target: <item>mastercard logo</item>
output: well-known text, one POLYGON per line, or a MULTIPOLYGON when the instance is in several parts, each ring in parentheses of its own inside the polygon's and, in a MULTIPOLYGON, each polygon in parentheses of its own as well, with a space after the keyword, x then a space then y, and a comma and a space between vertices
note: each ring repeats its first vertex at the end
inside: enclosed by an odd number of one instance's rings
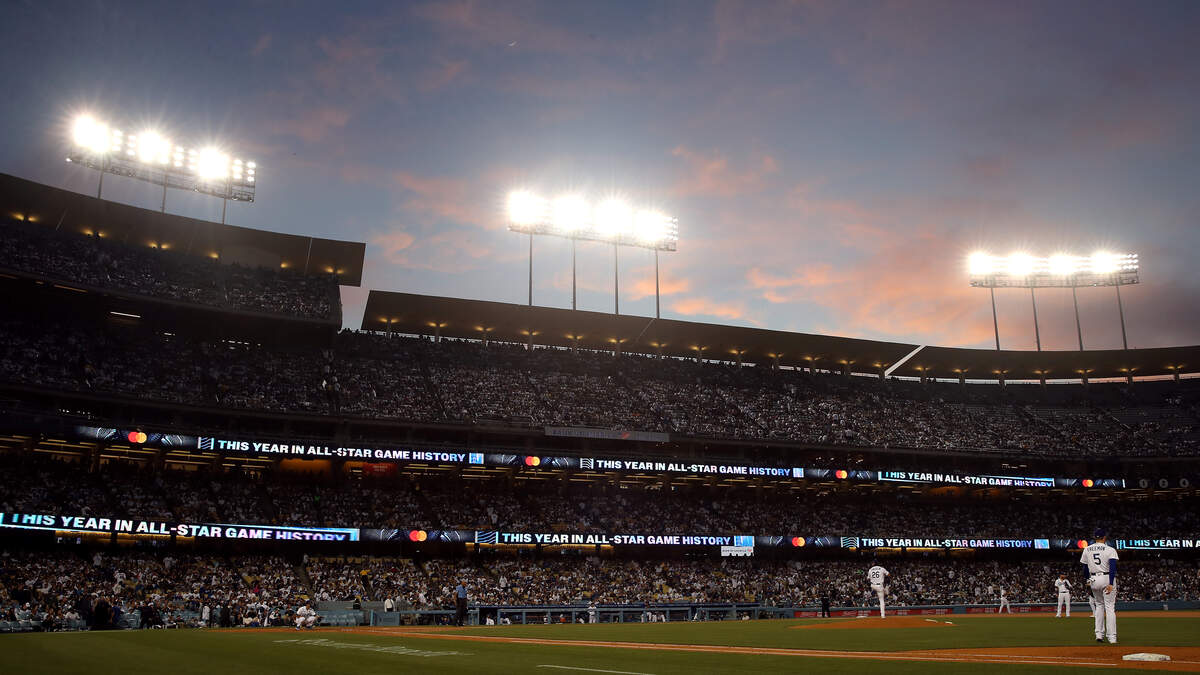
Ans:
POLYGON ((414 530, 409 532, 409 539, 414 542, 422 542, 426 540, 428 536, 426 531, 420 530, 414 530))
POLYGON ((139 444, 145 443, 147 440, 147 434, 140 431, 132 431, 127 434, 127 438, 130 443, 139 444))
POLYGON ((1076 543, 1078 548, 1083 549, 1087 547, 1089 543, 1085 540, 1078 540, 1076 543))
POLYGON ((806 545, 806 540, 802 537, 793 537, 791 540, 791 545, 794 547, 802 547, 806 545))
POLYGON ((540 465, 541 461, 539 457, 533 456, 525 456, 525 463, 527 466, 531 466, 535 467, 540 465))
POLYGON ((1088 488, 1093 487, 1094 483, 1095 482, 1091 479, 1083 479, 1082 484, 1083 486, 1088 488))
POLYGON ((837 470, 835 473, 836 478, 841 479, 846 479, 848 476, 848 471, 844 470, 837 470))

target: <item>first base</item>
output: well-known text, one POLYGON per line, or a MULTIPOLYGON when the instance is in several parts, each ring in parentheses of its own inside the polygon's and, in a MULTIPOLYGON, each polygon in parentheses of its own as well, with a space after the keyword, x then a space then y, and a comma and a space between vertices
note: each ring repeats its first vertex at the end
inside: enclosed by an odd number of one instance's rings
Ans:
POLYGON ((1125 655, 1121 658, 1126 661, 1137 661, 1160 662, 1170 661, 1172 659, 1169 655, 1154 653, 1134 653, 1125 655))

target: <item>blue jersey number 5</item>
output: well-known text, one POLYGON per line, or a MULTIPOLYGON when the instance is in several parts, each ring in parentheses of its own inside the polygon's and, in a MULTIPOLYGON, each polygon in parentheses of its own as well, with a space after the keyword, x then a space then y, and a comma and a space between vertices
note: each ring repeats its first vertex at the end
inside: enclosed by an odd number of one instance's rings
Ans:
POLYGON ((1093 554, 1093 559, 1096 566, 1100 566, 1102 563, 1101 564, 1100 554, 1096 553, 1093 554))

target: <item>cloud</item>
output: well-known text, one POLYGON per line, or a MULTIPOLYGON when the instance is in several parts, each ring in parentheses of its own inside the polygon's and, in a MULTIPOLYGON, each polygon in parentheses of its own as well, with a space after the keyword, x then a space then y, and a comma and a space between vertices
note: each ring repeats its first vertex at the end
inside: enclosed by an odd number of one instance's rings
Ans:
POLYGON ((682 159, 685 165, 683 173, 677 179, 673 187, 674 194, 678 196, 710 196, 729 197, 762 189, 765 177, 776 172, 778 168, 777 161, 769 154, 761 154, 747 166, 739 170, 731 166, 729 159, 718 151, 703 153, 682 146, 672 149, 672 155, 682 159))
POLYGON ((772 290, 800 287, 816 287, 827 286, 835 282, 833 267, 830 263, 820 263, 796 269, 791 276, 775 276, 764 272, 758 267, 751 268, 747 273, 747 279, 750 283, 752 288, 772 290))
POLYGON ((495 249, 486 238, 488 234, 473 230, 436 228, 427 235, 413 234, 401 228, 376 234, 370 237, 369 254, 377 251, 388 264, 405 268, 458 274, 505 262, 507 257, 497 254, 495 249))
POLYGON ((272 33, 265 33, 258 38, 251 50, 251 56, 258 56, 265 52, 271 45, 273 38, 272 33))
POLYGON ((746 272, 746 284, 770 304, 814 305, 828 310, 830 329, 841 334, 919 340, 935 344, 980 344, 991 336, 991 321, 984 321, 985 297, 965 283, 961 270, 962 243, 951 224, 962 205, 951 204, 888 204, 873 208, 858 204, 851 208, 837 202, 833 209, 817 209, 829 214, 845 213, 854 217, 827 224, 827 236, 842 245, 839 262, 804 265, 779 273, 758 265, 746 272))
POLYGON ((387 261, 397 264, 407 264, 407 252, 416 239, 412 235, 402 229, 373 235, 370 240, 372 245, 377 248, 387 261))
POLYGON ((452 83, 467 71, 469 65, 467 60, 463 59, 440 63, 426 72, 422 78, 421 89, 426 92, 436 91, 445 87, 452 83))
POLYGON ((744 304, 740 302, 722 302, 703 297, 694 296, 677 300, 670 305, 671 309, 677 313, 688 316, 693 316, 697 315, 713 317, 729 320, 741 320, 756 325, 761 325, 759 321, 749 318, 744 304))
POLYGON ((464 179, 421 176, 407 171, 392 172, 393 183, 404 190, 406 195, 402 204, 403 208, 422 214, 430 224, 435 220, 447 220, 457 224, 471 225, 490 230, 499 230, 505 227, 501 216, 481 206, 480 195, 486 193, 481 189, 475 189, 464 179))
POLYGON ((713 6, 714 60, 721 61, 733 50, 744 47, 769 45, 795 36, 803 32, 807 26, 805 10, 809 9, 810 4, 796 0, 759 0, 749 3, 732 0, 720 0, 713 6))
POLYGON ((272 125, 272 129, 279 134, 295 136, 307 142, 312 143, 322 141, 332 132, 345 128, 351 117, 351 112, 346 108, 331 106, 322 106, 311 109, 292 109, 295 116, 279 120, 272 125))
MULTIPOLYGON (((655 296, 655 280, 652 267, 639 269, 633 272, 636 278, 632 284, 632 289, 629 294, 632 300, 655 296)), ((664 278, 660 273, 659 286, 659 296, 668 296, 691 291, 691 283, 688 278, 676 275, 664 278)))

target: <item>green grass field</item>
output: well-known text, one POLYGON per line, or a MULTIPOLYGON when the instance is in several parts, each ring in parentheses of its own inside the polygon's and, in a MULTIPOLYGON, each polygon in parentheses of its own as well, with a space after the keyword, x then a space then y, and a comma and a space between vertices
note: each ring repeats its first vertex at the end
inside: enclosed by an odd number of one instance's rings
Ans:
MULTIPOLYGON (((729 653, 730 647, 895 652, 932 649, 1060 646, 1075 647, 1110 660, 1143 647, 1200 647, 1200 616, 1131 616, 1120 619, 1120 646, 1095 645, 1088 615, 1059 620, 1044 616, 948 616, 954 626, 932 624, 901 628, 799 629, 818 620, 790 620, 688 624, 625 624, 482 627, 459 631, 427 630, 423 636, 405 634, 406 628, 363 632, 352 629, 328 629, 301 632, 255 630, 122 631, 85 633, 0 635, 0 673, 85 673, 95 675, 140 672, 217 675, 228 673, 352 673, 359 674, 409 672, 452 673, 559 673, 614 672, 660 675, 675 673, 842 672, 891 673, 961 672, 966 665, 973 673, 1079 672, 1084 663, 1065 667, 1032 662, 1006 664, 874 659, 782 654, 729 653), (681 649, 638 649, 618 645, 574 644, 570 641, 637 643, 644 645, 696 645, 681 649), (459 639, 452 636, 485 636, 528 640, 515 643, 459 639)), ((1200 670, 1200 658, 1191 666, 1177 658, 1176 666, 1200 670)))

